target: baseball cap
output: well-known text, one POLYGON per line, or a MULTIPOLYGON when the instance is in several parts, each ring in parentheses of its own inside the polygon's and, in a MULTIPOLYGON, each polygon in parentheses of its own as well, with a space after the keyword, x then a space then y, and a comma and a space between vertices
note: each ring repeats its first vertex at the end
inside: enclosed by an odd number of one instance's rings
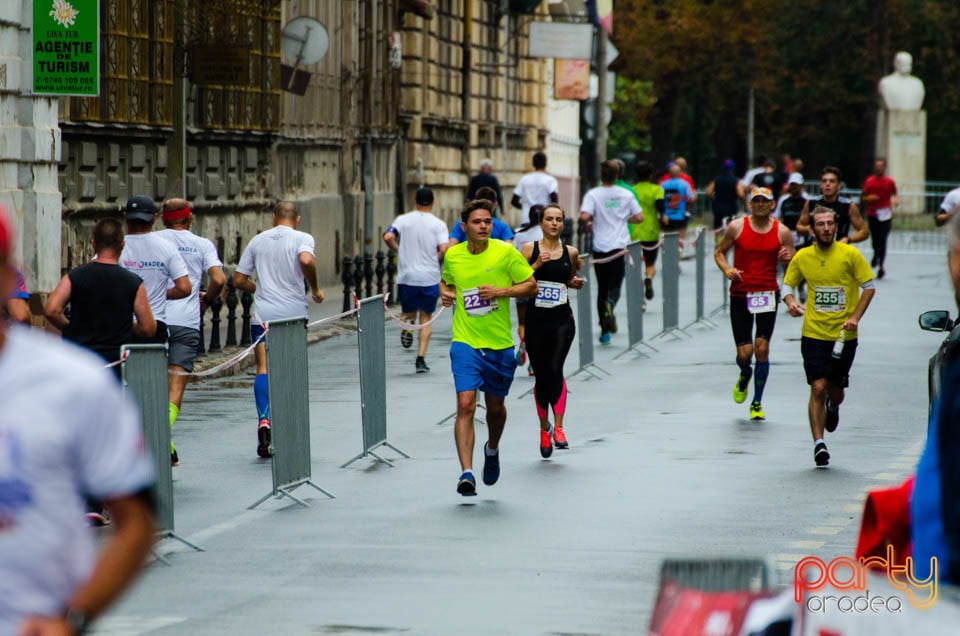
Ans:
POLYGON ((750 199, 759 197, 764 198, 768 200, 774 200, 773 194, 769 188, 761 187, 756 187, 751 190, 750 199))
POLYGON ((429 187, 421 187, 416 191, 415 199, 416 203, 423 206, 430 205, 434 202, 434 193, 429 187))
POLYGON ((10 254, 13 248, 13 227, 11 222, 8 217, 4 208, 0 205, 0 265, 7 264, 9 260, 10 254))
POLYGON ((798 172, 794 172, 789 175, 788 181, 788 185, 797 184, 803 185, 804 181, 802 174, 798 172))
POLYGON ((151 197, 144 195, 135 195, 127 200, 124 211, 127 219, 146 222, 152 222, 157 209, 156 203, 151 197))

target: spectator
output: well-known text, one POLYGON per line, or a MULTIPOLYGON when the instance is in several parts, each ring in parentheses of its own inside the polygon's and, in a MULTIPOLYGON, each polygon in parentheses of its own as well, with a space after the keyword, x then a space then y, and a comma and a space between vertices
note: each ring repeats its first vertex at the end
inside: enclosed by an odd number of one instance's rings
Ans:
POLYGON ((1 314, 14 321, 26 324, 30 324, 31 314, 29 307, 29 296, 22 273, 16 269, 17 278, 15 287, 7 299, 3 306, 1 314))
POLYGON ((501 187, 498 179, 493 173, 493 162, 490 158, 485 158, 480 161, 480 171, 470 179, 467 194, 467 202, 477 198, 477 191, 483 187, 488 187, 493 189, 496 193, 496 203, 502 211, 504 205, 501 187))

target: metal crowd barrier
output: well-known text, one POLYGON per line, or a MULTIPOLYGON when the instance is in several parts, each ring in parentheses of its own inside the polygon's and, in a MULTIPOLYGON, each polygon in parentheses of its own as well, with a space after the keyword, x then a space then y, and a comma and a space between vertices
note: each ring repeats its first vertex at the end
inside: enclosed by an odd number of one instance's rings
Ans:
POLYGON ((664 234, 661 252, 661 271, 663 315, 663 330, 655 337, 661 337, 680 331, 679 322, 679 234, 672 232, 664 234))
POLYGON ((380 446, 387 446, 405 458, 411 457, 387 441, 386 361, 385 350, 385 321, 384 298, 381 294, 360 301, 358 316, 358 334, 363 448, 362 452, 341 466, 343 468, 368 455, 392 467, 393 463, 375 452, 380 446))
POLYGON ((577 291, 576 300, 576 329, 578 337, 579 367, 570 377, 571 378, 582 372, 598 379, 602 379, 601 373, 611 375, 607 371, 596 365, 594 361, 593 325, 591 285, 591 278, 593 274, 589 267, 590 257, 587 253, 581 256, 583 263, 582 276, 585 280, 581 289, 577 291))
POLYGON ((292 491, 304 485, 308 485, 331 498, 335 496, 311 481, 311 459, 308 364, 307 359, 307 339, 304 318, 269 321, 265 340, 266 348, 272 441, 272 490, 248 507, 252 510, 272 496, 287 497, 305 507, 309 506, 305 501, 293 495, 292 491))
MULTIPOLYGON (((122 371, 123 381, 139 408, 146 446, 156 465, 156 480, 153 491, 157 506, 156 520, 159 539, 172 538, 198 551, 203 551, 200 547, 175 534, 174 501, 170 455, 171 436, 169 422, 167 362, 166 349, 162 344, 144 344, 140 345, 125 345, 121 347, 122 371)), ((164 559, 157 555, 160 560, 166 563, 164 559)))
POLYGON ((643 345, 656 353, 656 349, 644 341, 643 325, 645 300, 644 295, 644 273, 643 248, 639 241, 630 243, 627 247, 632 264, 626 268, 625 280, 628 318, 628 349, 614 357, 617 358, 630 352, 641 353, 636 348, 643 345))
POLYGON ((684 327, 685 330, 695 325, 704 324, 713 327, 718 326, 705 315, 705 293, 706 261, 707 248, 706 245, 706 238, 709 234, 706 230, 699 233, 695 246, 695 255, 696 269, 695 273, 696 283, 696 292, 695 319, 689 324, 684 327))

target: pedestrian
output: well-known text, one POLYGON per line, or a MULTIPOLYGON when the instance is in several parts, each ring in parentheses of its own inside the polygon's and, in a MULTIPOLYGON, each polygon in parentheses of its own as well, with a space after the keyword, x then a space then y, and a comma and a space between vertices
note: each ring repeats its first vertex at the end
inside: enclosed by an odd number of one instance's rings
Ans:
POLYGON ((900 205, 895 181, 886 174, 887 168, 886 159, 881 157, 874 160, 873 174, 867 177, 864 183, 862 194, 862 200, 865 204, 873 251, 871 266, 878 267, 877 279, 882 279, 885 275, 884 265, 888 238, 892 223, 893 211, 900 205))
MULTIPOLYGON (((527 222, 515 229, 513 241, 514 246, 522 252, 524 246, 532 242, 539 241, 544 235, 540 224, 541 216, 544 206, 538 204, 531 206, 527 222)), ((531 299, 519 297, 515 299, 517 314, 519 344, 516 355, 518 366, 523 366, 526 362, 525 321, 526 311, 531 299)), ((528 375, 532 377, 535 373, 531 362, 527 367, 528 375)))
MULTIPOLYGON (((493 224, 490 238, 509 242, 513 240, 514 236, 512 229, 509 225, 497 217, 497 212, 498 208, 502 212, 497 203, 497 195, 493 188, 484 186, 478 189, 476 195, 476 199, 488 201, 492 203, 493 224)), ((458 220, 454 224, 450 232, 448 243, 448 248, 466 240, 466 235, 461 224, 458 220)))
POLYGON ((646 300, 652 300, 654 296, 653 280, 656 272, 656 263, 659 251, 660 239, 660 224, 659 219, 665 210, 663 189, 657 182, 652 164, 646 161, 642 161, 637 164, 637 183, 632 187, 641 210, 647 211, 640 223, 627 223, 631 241, 640 241, 642 247, 643 259, 645 268, 644 277, 644 292, 646 300))
POLYGON ((937 226, 943 226, 953 217, 960 208, 960 187, 949 191, 945 196, 940 206, 939 212, 935 215, 935 222, 937 226))
POLYGON ((505 400, 513 380, 516 365, 510 320, 509 297, 534 298, 537 294, 537 284, 530 266, 512 245, 489 238, 492 222, 491 202, 478 200, 468 203, 461 215, 468 241, 452 247, 446 253, 440 285, 442 306, 454 308, 450 354, 457 398, 457 412, 454 431, 461 471, 456 491, 464 496, 476 495, 476 482, 472 468, 474 444, 474 419, 478 390, 484 392, 488 440, 484 446, 483 483, 489 486, 496 483, 500 474, 499 444, 505 425, 507 415, 505 400))
MULTIPOLYGON (((546 206, 548 203, 559 203, 559 188, 557 179, 546 172, 547 164, 547 156, 542 152, 538 152, 533 155, 532 161, 534 170, 522 176, 514 189, 511 204, 514 208, 521 210, 521 219, 528 219, 530 206, 537 205, 546 206)), ((572 237, 572 218, 565 225, 565 231, 572 237)))
POLYGON ((619 167, 614 160, 606 160, 601 165, 601 185, 590 190, 585 194, 581 206, 580 220, 593 234, 592 253, 598 289, 597 304, 598 317, 601 330, 599 340, 604 346, 611 343, 611 334, 618 332, 614 309, 620 297, 626 262, 624 251, 629 240, 628 223, 641 223, 644 218, 634 192, 613 184, 619 175, 619 167))
POLYGON ((267 323, 281 319, 308 319, 308 307, 304 293, 305 286, 309 287, 314 303, 323 303, 324 295, 318 284, 314 251, 315 242, 313 236, 296 229, 301 219, 292 201, 279 201, 274 208, 272 220, 273 227, 253 237, 243 251, 233 279, 234 288, 254 294, 254 309, 250 332, 255 348, 256 373, 253 385, 258 422, 257 429, 257 454, 264 459, 272 455, 266 349, 264 338, 267 323), (251 279, 255 272, 257 283, 251 279))
POLYGON ((808 245, 813 241, 808 236, 800 235, 796 230, 798 222, 803 212, 805 204, 810 198, 803 189, 804 183, 802 175, 796 172, 791 174, 787 181, 787 192, 778 198, 773 217, 780 221, 791 231, 796 248, 808 245))
MULTIPOLYGON (((0 634, 82 634, 134 580, 150 552, 154 535, 152 486, 155 472, 147 455, 137 412, 101 359, 81 349, 32 330, 0 320, 0 382, 4 388, 4 417, 0 419, 0 586, 0 634), (113 520, 110 536, 99 545, 83 521, 84 497, 93 497, 103 500, 113 520)), ((0 297, 6 298, 15 287, 17 275, 12 258, 13 226, 0 210, 0 297)))
POLYGON ((726 222, 737 214, 739 201, 745 200, 744 188, 734 173, 736 165, 732 159, 725 159, 722 165, 721 171, 706 187, 705 196, 712 200, 713 222, 713 228, 715 235, 720 233, 726 222))
POLYGON ((135 195, 128 200, 125 207, 127 231, 119 261, 120 266, 140 277, 144 282, 153 315, 157 323, 156 333, 151 338, 139 341, 143 343, 166 343, 168 334, 166 319, 166 301, 190 297, 192 289, 186 265, 175 247, 151 230, 159 213, 157 207, 151 196, 135 195))
POLYGON ((733 400, 739 404, 745 402, 751 376, 754 381, 754 396, 749 409, 751 420, 763 420, 762 398, 769 372, 769 349, 775 325, 779 300, 779 285, 777 279, 778 263, 787 265, 794 254, 793 240, 789 229, 771 217, 774 205, 774 194, 767 188, 753 188, 750 197, 750 215, 730 221, 715 251, 715 262, 730 281, 730 318, 737 353, 736 360, 740 373, 733 390, 733 400), (734 252, 734 262, 731 267, 725 255, 732 248, 734 252))
POLYGON ((799 250, 791 262, 784 277, 785 294, 784 301, 790 314, 796 317, 803 316, 801 349, 807 381, 811 388, 808 411, 811 432, 814 442, 814 458, 817 467, 828 467, 830 456, 824 439, 824 431, 835 432, 839 422, 839 406, 843 402, 858 342, 858 325, 875 294, 873 271, 857 249, 837 239, 837 212, 824 206, 815 206, 812 212, 814 243, 811 247, 799 250), (798 304, 793 291, 802 280, 807 282, 809 290, 805 305, 798 304))
POLYGON ((754 161, 754 167, 747 170, 740 182, 744 190, 745 195, 753 186, 753 181, 755 176, 765 171, 765 165, 768 159, 763 155, 758 155, 754 161))
MULTIPOLYGON (((226 281, 221 261, 211 240, 196 235, 191 230, 193 219, 192 209, 186 199, 174 198, 164 202, 161 218, 165 228, 157 234, 171 243, 185 261, 192 290, 187 298, 168 301, 166 309, 168 336, 168 377, 169 419, 171 431, 181 411, 182 401, 189 374, 193 371, 200 344, 201 332, 202 309, 212 304, 220 295, 226 281), (204 294, 199 293, 204 274, 208 275, 208 285, 204 294)), ((175 466, 179 465, 179 457, 171 438, 171 463, 175 466)))
POLYGON ((821 178, 820 182, 821 196, 815 199, 808 200, 796 226, 798 233, 814 237, 810 219, 810 211, 819 205, 834 210, 837 215, 836 224, 837 232, 836 241, 844 243, 852 243, 864 241, 869 237, 869 229, 863 219, 856 204, 852 199, 840 195, 842 184, 842 174, 839 168, 832 166, 826 166, 821 171, 821 178), (850 236, 851 228, 857 232, 850 236))
MULTIPOLYGON (((396 217, 383 236, 384 243, 398 254, 397 292, 401 304, 402 318, 405 322, 416 323, 419 319, 418 351, 414 366, 417 374, 431 371, 425 360, 432 331, 430 321, 437 305, 441 273, 440 264, 448 247, 447 225, 433 214, 434 194, 430 188, 422 187, 416 191, 414 210, 396 217)), ((412 330, 402 330, 401 335, 401 345, 405 348, 412 347, 413 335, 412 330)))
POLYGON ((784 182, 788 179, 788 175, 776 171, 776 162, 772 159, 766 159, 762 171, 754 175, 752 182, 749 188, 767 188, 773 193, 778 196, 782 191, 784 182))
POLYGON ((695 201, 695 193, 689 186, 687 181, 681 178, 681 169, 675 162, 669 169, 668 178, 660 183, 664 191, 665 212, 662 218, 662 228, 667 231, 675 231, 679 233, 680 253, 682 257, 684 241, 690 216, 687 206, 695 201))
MULTIPOLYGON (((107 363, 116 363, 121 359, 120 347, 136 340, 148 340, 153 337, 157 327, 149 302, 145 284, 140 277, 119 266, 119 259, 124 246, 124 234, 122 224, 116 219, 106 218, 98 221, 94 229, 92 242, 95 258, 91 262, 75 268, 65 275, 50 294, 44 308, 44 315, 49 323, 62 332, 63 338, 97 354, 107 363), (70 305, 70 318, 65 317, 65 309, 70 305)), ((118 365, 112 368, 119 380, 122 371, 118 365)))
POLYGON ((13 321, 25 324, 29 324, 31 320, 31 314, 29 306, 29 294, 22 274, 19 269, 16 270, 16 283, 13 290, 7 298, 0 311, 1 316, 13 321))
POLYGON ((542 239, 524 244, 522 251, 525 260, 531 264, 538 287, 537 297, 530 302, 525 315, 527 349, 536 378, 534 390, 535 405, 540 424, 540 453, 545 459, 551 456, 554 445, 559 449, 569 448, 563 425, 567 398, 567 391, 563 368, 575 335, 575 322, 568 296, 568 288, 581 289, 584 281, 576 275, 581 266, 578 249, 560 242, 565 214, 558 204, 549 204, 543 211, 540 223, 542 239), (550 408, 554 416, 553 425, 549 420, 550 408))
POLYGON ((467 196, 467 201, 471 201, 477 198, 477 191, 483 187, 488 187, 494 190, 496 194, 496 200, 498 207, 502 210, 504 205, 501 186, 498 179, 493 173, 493 161, 489 158, 485 158, 480 161, 480 166, 479 173, 471 177, 468 185, 467 196))

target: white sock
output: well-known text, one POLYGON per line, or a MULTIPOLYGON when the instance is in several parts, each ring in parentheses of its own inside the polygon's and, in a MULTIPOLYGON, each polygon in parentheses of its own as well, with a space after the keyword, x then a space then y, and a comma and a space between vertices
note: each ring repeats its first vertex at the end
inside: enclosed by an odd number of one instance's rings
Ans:
POLYGON ((473 476, 472 469, 467 469, 463 471, 463 475, 461 476, 465 476, 468 475, 473 476))
POLYGON ((496 456, 498 453, 498 449, 490 449, 488 444, 485 444, 484 450, 486 456, 496 456))
POLYGON ((825 443, 823 439, 821 438, 816 440, 815 439, 814 445, 815 443, 815 446, 821 443, 825 443))

